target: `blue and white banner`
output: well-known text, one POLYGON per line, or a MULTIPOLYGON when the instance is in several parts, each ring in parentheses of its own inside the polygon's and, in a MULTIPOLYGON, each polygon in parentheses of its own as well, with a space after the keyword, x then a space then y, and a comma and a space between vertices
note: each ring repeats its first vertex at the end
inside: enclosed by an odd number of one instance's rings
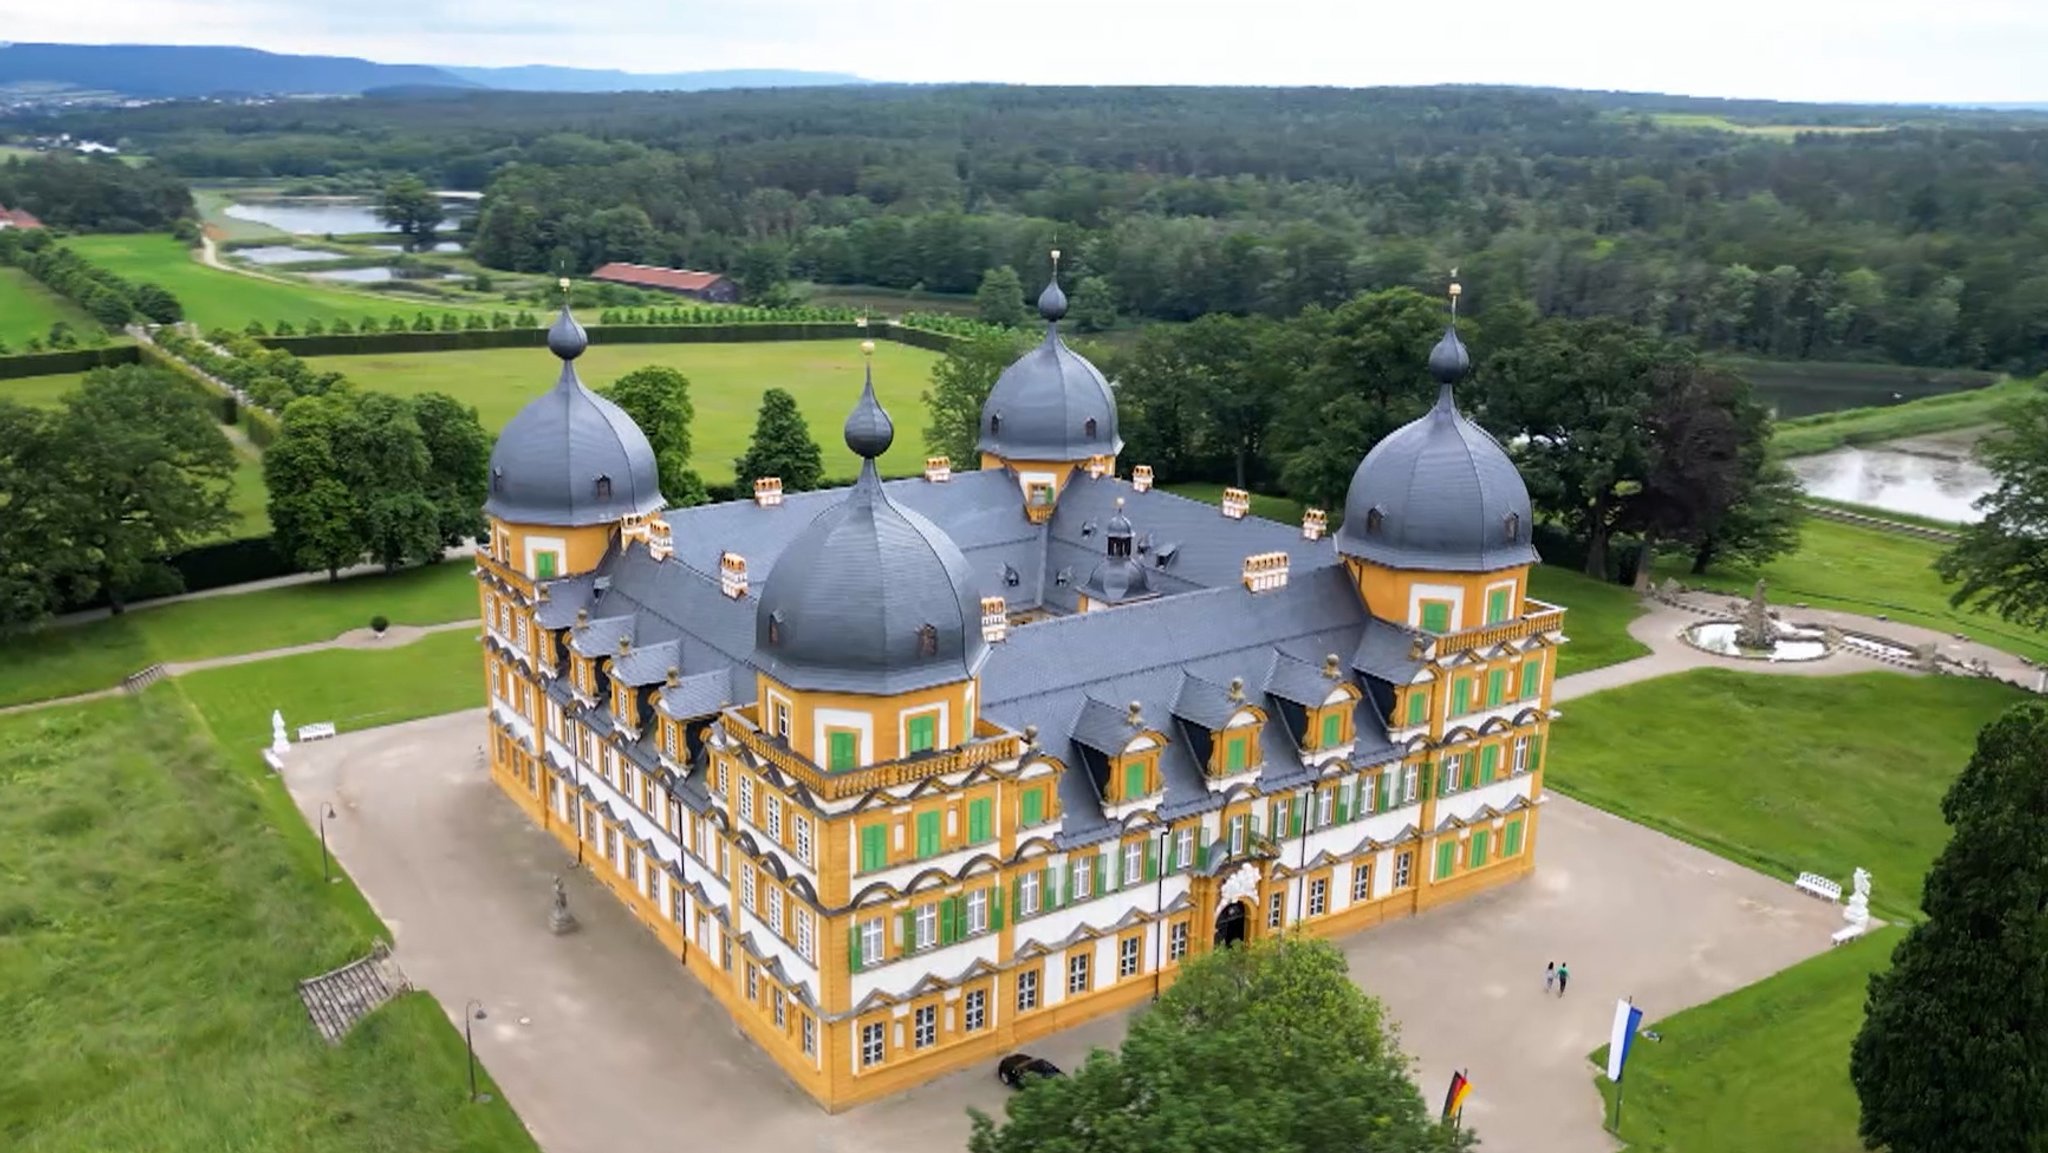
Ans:
POLYGON ((1642 1011, 1627 1000, 1618 1000, 1610 1039, 1607 1075, 1611 1081, 1618 1082, 1622 1079, 1625 1064, 1642 1019, 1642 1011))

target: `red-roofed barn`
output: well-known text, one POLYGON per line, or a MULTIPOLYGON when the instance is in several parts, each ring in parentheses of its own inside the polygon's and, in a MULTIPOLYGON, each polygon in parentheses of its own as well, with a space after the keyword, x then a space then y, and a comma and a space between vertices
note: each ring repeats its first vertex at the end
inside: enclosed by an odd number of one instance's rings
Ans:
POLYGON ((739 289, 736 283, 722 274, 613 262, 599 267, 590 274, 590 279, 679 294, 707 302, 732 303, 739 299, 739 289))
POLYGON ((44 227, 39 219, 25 210, 10 210, 0 204, 0 228, 39 229, 44 227))

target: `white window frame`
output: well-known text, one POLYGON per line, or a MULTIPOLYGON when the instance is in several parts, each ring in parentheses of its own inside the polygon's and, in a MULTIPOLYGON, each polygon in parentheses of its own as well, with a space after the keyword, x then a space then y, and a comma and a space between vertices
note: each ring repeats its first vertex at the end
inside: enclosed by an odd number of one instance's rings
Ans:
POLYGON ((1145 848, 1145 842, 1134 841, 1124 845, 1123 882, 1125 886, 1141 883, 1143 879, 1145 848))
POLYGON ((798 902, 794 907, 795 941, 799 955, 807 962, 815 964, 815 930, 812 910, 798 902))
POLYGON ((1395 855, 1395 865, 1394 888, 1397 890, 1409 887, 1412 883, 1413 876, 1412 871, 1413 857, 1412 852, 1402 852, 1395 855))
POLYGON ((1527 772, 1527 764, 1529 741, 1528 736, 1518 736, 1513 740, 1512 747, 1511 775, 1521 775, 1527 772))
POLYGON ((1184 958, 1188 952, 1190 937, 1189 923, 1183 920, 1173 923, 1170 927, 1168 949, 1168 958, 1172 961, 1178 961, 1184 958))
POLYGON ((1017 1013, 1022 1013, 1036 1010, 1039 1005, 1039 991, 1040 973, 1037 968, 1019 970, 1016 980, 1015 995, 1017 1013))
POLYGON ((887 945, 884 918, 875 917, 860 923, 860 938, 863 968, 879 963, 887 959, 886 954, 887 945))
POLYGON ((1360 862, 1353 865, 1352 899, 1354 903, 1371 900, 1371 863, 1360 862))
POLYGON ((1285 897, 1284 891, 1276 891, 1269 897, 1268 922, 1268 929, 1278 929, 1283 926, 1285 913, 1284 905, 1285 897))
POLYGON ((738 782, 739 814, 741 820, 751 824, 754 820, 754 802, 753 783, 751 778, 742 774, 738 782))
POLYGON ((1403 804, 1414 804, 1418 799, 1420 784, 1420 765, 1410 765, 1405 767, 1403 779, 1403 804))
POLYGON ((1175 855, 1174 860, 1180 869, 1185 870, 1197 867, 1199 863, 1194 861, 1195 847, 1195 832, 1192 827, 1180 829, 1176 835, 1175 855))
POLYGON ((1247 829, 1247 819, 1245 814, 1240 813, 1230 817, 1229 830, 1229 852, 1234 855, 1244 852, 1247 829))
POLYGON ((816 1057, 816 1029, 815 1018, 807 1013, 799 1012, 799 1019, 802 1049, 804 1055, 816 1057))
POLYGON ((1093 872, 1093 855, 1081 855, 1074 860, 1071 899, 1076 901, 1089 898, 1092 892, 1093 872))
POLYGON ((767 886, 765 915, 770 931, 779 937, 785 935, 784 910, 783 894, 779 887, 771 883, 767 886))
POLYGON ((1137 975, 1140 969, 1142 941, 1137 935, 1120 939, 1118 958, 1118 978, 1122 979, 1137 975))
POLYGON ((918 1049, 930 1048, 937 1043, 937 1006, 928 1004, 915 1007, 913 1014, 913 1048, 918 1049))
POLYGON ((751 865, 743 866, 741 879, 742 885, 742 904, 744 909, 751 913, 758 913, 758 895, 755 869, 751 865))
POLYGON ((977 935, 988 930, 989 895, 987 890, 975 890, 967 895, 965 903, 966 933, 970 935, 977 935))
POLYGON ((1019 916, 1035 915, 1039 911, 1040 885, 1037 870, 1033 869, 1026 872, 1021 880, 1019 888, 1019 916))
POLYGON ((792 816, 794 852, 798 861, 807 866, 812 865, 812 841, 810 820, 805 814, 797 813, 792 816))
POLYGON ((1068 968, 1067 992, 1069 996, 1077 996, 1089 992, 1090 965, 1091 957, 1089 951, 1075 951, 1068 956, 1068 968))
POLYGON ((928 902, 916 907, 913 916, 913 927, 914 933, 913 948, 919 950, 931 948, 937 944, 939 923, 938 906, 936 902, 928 902))
POLYGON ((766 820, 765 830, 770 839, 780 842, 782 835, 782 808, 780 798, 771 792, 764 797, 765 820, 766 820))
POLYGON ((987 1021, 986 1004, 987 998, 986 991, 982 989, 972 989, 965 992, 963 1004, 963 1032, 975 1032, 985 1028, 987 1021))
POLYGON ((860 1040, 860 1059, 862 1068, 870 1068, 884 1063, 886 1059, 886 1026, 882 1023, 877 1022, 865 1024, 861 1027, 860 1040))
POLYGON ((1334 815, 1335 789, 1319 789, 1315 791, 1317 796, 1316 813, 1316 828, 1326 828, 1334 823, 1334 815))
POLYGON ((1326 879, 1316 878, 1309 882, 1307 909, 1307 916, 1316 917, 1325 915, 1328 910, 1328 883, 1326 879))

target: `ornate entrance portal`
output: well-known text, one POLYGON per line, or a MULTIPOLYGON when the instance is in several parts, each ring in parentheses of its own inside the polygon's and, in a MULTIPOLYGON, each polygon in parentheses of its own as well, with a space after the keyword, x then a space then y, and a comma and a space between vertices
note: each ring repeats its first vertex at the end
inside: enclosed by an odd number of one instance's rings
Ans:
POLYGON ((1218 948, 1241 942, 1247 939, 1248 925, 1248 914, 1245 902, 1240 900, 1230 903, 1219 913, 1214 941, 1218 948))

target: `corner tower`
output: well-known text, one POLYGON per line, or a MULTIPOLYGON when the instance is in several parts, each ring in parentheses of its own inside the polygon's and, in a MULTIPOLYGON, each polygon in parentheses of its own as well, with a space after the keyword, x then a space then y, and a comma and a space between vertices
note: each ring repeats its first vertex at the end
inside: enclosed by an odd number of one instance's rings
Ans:
POLYGON ((1000 373, 981 412, 978 446, 983 468, 1007 467, 1018 479, 1030 514, 1038 521, 1049 515, 1057 497, 1075 471, 1095 463, 1110 472, 1122 447, 1114 395, 1104 376, 1092 363, 1069 348, 1059 334, 1058 323, 1067 311, 1067 300, 1057 281, 1058 250, 1052 251, 1054 274, 1038 299, 1038 309, 1047 326, 1043 341, 1000 373))

